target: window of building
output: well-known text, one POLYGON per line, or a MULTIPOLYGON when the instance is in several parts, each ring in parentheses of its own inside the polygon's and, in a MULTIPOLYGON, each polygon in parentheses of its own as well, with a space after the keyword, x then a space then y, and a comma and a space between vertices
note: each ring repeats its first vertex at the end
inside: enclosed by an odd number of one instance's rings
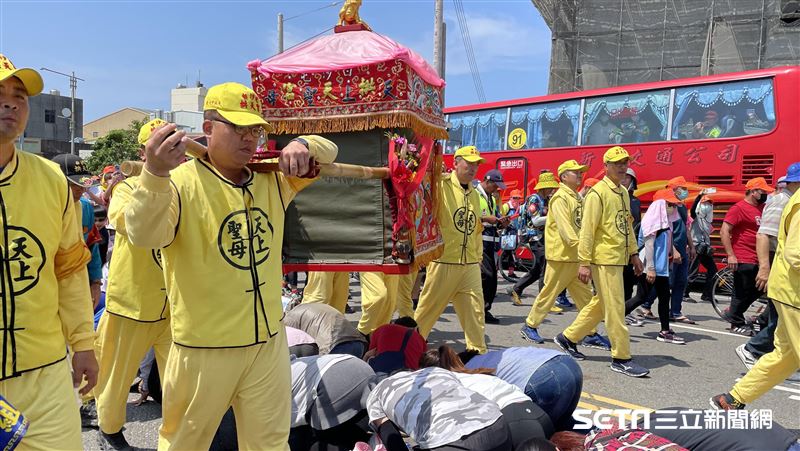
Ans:
POLYGON ((773 130, 775 123, 775 111, 772 79, 760 79, 681 88, 675 89, 675 100, 672 138, 676 140, 720 138, 759 134, 773 130))
POLYGON ((585 104, 582 145, 596 145, 630 143, 667 140, 667 125, 670 94, 667 90, 635 93, 587 99, 585 104))
POLYGON ((501 150, 505 149, 506 134, 507 108, 477 111, 450 114, 447 121, 451 124, 448 140, 445 149, 445 153, 453 153, 462 146, 475 145, 481 152, 501 150))
POLYGON ((95 131, 93 132, 92 133, 92 137, 95 138, 99 136, 99 132, 95 131))
POLYGON ((526 149, 573 146, 577 144, 577 136, 580 108, 580 100, 571 100, 573 101, 558 102, 512 107, 509 131, 518 140, 521 135, 525 138, 525 143, 509 143, 509 148, 514 147, 526 149), (523 129, 524 134, 512 133, 517 129, 523 129))
POLYGON ((47 109, 44 111, 45 115, 45 123, 55 123, 56 113, 55 115, 55 110, 47 110, 47 109))

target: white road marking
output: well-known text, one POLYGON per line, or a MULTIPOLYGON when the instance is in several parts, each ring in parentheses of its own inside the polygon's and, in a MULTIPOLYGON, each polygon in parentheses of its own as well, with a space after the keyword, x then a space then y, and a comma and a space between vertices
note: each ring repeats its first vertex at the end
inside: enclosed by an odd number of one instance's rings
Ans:
MULTIPOLYGON (((800 395, 800 389, 796 389, 785 387, 781 385, 777 385, 772 388, 779 390, 797 394, 800 395)), ((800 397, 794 397, 790 396, 790 399, 800 399, 800 397)), ((742 379, 741 376, 740 378, 736 378, 736 382, 737 382, 742 379)))
POLYGON ((744 339, 749 339, 749 337, 729 332, 722 331, 703 328, 694 326, 690 326, 677 323, 670 323, 674 327, 687 329, 700 331, 736 337, 744 339))

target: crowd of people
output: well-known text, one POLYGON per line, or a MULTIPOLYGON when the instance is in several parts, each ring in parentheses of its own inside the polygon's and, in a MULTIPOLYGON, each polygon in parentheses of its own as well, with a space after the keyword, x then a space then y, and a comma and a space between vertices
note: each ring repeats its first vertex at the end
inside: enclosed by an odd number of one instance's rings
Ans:
MULTIPOLYGON (((228 82, 210 88, 205 99, 203 130, 208 142, 206 155, 186 159, 187 136, 175 126, 157 118, 142 126, 138 138, 143 166, 140 176, 125 177, 115 165, 94 177, 76 155, 59 155, 51 163, 14 147, 28 120, 28 98, 43 91, 42 77, 32 69, 18 69, 0 54, 0 180, 5 268, 2 284, 4 346, 0 396, 5 449, 82 449, 81 426, 95 426, 101 449, 132 449, 123 433, 129 389, 138 376, 141 402, 158 389, 162 410, 158 449, 224 449, 453 450, 601 449, 641 441, 666 449, 723 449, 723 431, 668 436, 636 426, 610 435, 605 431, 575 432, 573 415, 584 385, 579 344, 610 351, 612 371, 637 378, 650 372, 633 360, 627 326, 643 326, 640 317, 654 318, 649 305, 658 298, 659 342, 684 345, 669 321, 692 323, 681 311, 690 265, 702 264, 711 273, 716 269, 710 237, 713 225, 713 196, 701 191, 689 211, 685 206, 690 186, 682 176, 671 179, 641 215, 629 153, 618 145, 604 152, 605 177, 583 180, 588 168, 570 159, 551 172, 541 172, 532 197, 514 191, 507 206, 498 201, 499 191, 506 188, 501 171, 491 170, 475 182, 482 157, 473 145, 455 152, 453 171, 436 186, 444 252, 426 267, 418 302, 419 276, 361 272, 361 319, 356 325, 346 319, 350 274, 309 272, 303 295, 282 299, 281 285, 297 291, 297 276, 283 280, 281 257, 285 210, 296 194, 316 180, 312 161, 331 164, 339 151, 333 142, 315 135, 298 136, 282 149, 278 173, 254 173, 246 167, 269 130, 258 96, 248 87, 228 82), (573 303, 579 312, 571 325, 552 339, 561 351, 529 345, 488 351, 484 324, 500 322, 490 312, 497 293, 497 256, 507 229, 533 249, 533 265, 508 292, 518 305, 526 287, 540 280, 540 290, 520 332, 527 342, 544 343, 538 328, 547 315, 573 303), (451 302, 466 337, 464 351, 427 343, 434 326, 451 302), (602 321, 609 337, 597 333, 602 321), (82 401, 77 409, 75 387, 82 401)), ((751 370, 729 392, 710 398, 719 409, 741 409, 800 368, 800 213, 800 162, 789 167, 778 195, 761 177, 748 181, 744 199, 727 212, 720 234, 736 289, 727 318, 734 332, 754 337, 736 351, 751 370), (765 292, 771 300, 757 335, 745 311, 765 292)), ((774 443, 775 449, 800 449, 796 436, 778 427, 768 432, 749 431, 739 439, 756 447, 774 443)), ((506 254, 505 264, 514 265, 514 256, 506 254)))

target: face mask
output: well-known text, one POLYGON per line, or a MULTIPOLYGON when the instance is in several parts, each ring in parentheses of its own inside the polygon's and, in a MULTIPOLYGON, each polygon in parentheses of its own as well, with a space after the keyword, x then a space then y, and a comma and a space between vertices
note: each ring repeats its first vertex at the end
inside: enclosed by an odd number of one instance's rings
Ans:
POLYGON ((758 199, 758 201, 761 205, 762 204, 766 202, 768 198, 768 194, 764 192, 762 192, 758 199))
POLYGON ((684 189, 680 189, 676 194, 676 196, 679 200, 683 201, 684 200, 688 197, 688 190, 684 189))

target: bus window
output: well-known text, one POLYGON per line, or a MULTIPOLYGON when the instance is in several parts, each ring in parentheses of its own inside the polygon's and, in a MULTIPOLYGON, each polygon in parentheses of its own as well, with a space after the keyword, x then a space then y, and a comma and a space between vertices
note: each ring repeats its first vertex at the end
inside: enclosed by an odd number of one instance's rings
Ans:
POLYGON ((580 107, 580 100, 558 102, 512 107, 509 131, 511 135, 515 129, 521 129, 525 131, 525 143, 518 143, 512 147, 512 143, 508 143, 507 148, 542 148, 576 146, 580 107))
POLYGON ((481 152, 502 150, 505 146, 505 133, 507 113, 507 108, 477 111, 450 114, 448 121, 451 125, 449 132, 449 137, 444 153, 454 153, 460 146, 475 145, 481 152))
POLYGON ((669 103, 669 91, 652 91, 650 92, 636 93, 587 99, 585 106, 582 144, 587 145, 632 143, 666 140, 666 133, 669 103))
POLYGON ((775 124, 775 112, 772 79, 760 79, 681 88, 676 89, 672 137, 676 140, 734 137, 764 133, 773 129, 775 124))

